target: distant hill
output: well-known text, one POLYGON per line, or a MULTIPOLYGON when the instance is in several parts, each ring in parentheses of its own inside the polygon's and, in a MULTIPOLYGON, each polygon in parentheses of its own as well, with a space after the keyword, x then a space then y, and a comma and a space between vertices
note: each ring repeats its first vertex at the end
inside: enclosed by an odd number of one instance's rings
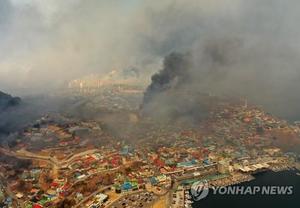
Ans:
POLYGON ((18 97, 14 97, 8 94, 4 94, 6 93, 0 91, 0 112, 1 112, 8 109, 12 107, 18 106, 21 102, 21 99, 18 97))
POLYGON ((1 138, 3 135, 7 135, 11 132, 10 131, 16 130, 14 129, 15 123, 15 121, 17 121, 17 116, 15 116, 16 118, 12 117, 11 114, 15 109, 19 109, 19 107, 21 104, 21 99, 18 97, 14 97, 10 95, 0 91, 0 141, 1 143, 1 138))

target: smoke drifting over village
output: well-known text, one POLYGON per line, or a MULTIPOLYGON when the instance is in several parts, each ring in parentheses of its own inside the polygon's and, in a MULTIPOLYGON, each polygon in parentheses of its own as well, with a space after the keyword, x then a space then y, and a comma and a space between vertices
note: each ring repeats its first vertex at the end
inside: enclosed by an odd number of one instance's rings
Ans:
POLYGON ((300 17, 300 0, 68 0, 0 0, 0 208, 15 207, 37 208, 50 207, 60 208, 95 207, 157 207, 161 208, 198 207, 254 207, 261 203, 265 207, 295 207, 299 202, 299 194, 300 156, 300 30, 298 24, 300 17), (248 189, 256 186, 266 190, 246 193, 248 189), (221 193, 221 187, 230 190, 221 193), (232 191, 236 186, 239 191, 232 191), (207 193, 213 189, 215 193, 207 193))
MULTIPOLYGON (((68 80, 92 73, 106 73, 116 68, 125 68, 129 66, 137 66, 142 72, 143 76, 150 80, 151 74, 158 73, 153 76, 144 101, 160 103, 158 92, 179 89, 187 89, 191 92, 200 92, 221 95, 239 96, 266 107, 281 116, 288 117, 299 114, 300 108, 298 104, 300 98, 297 94, 299 88, 300 72, 298 64, 300 31, 297 26, 299 15, 300 2, 295 0, 285 2, 278 0, 256 0, 252 1, 240 0, 222 1, 192 0, 188 3, 184 1, 168 0, 158 2, 145 0, 114 1, 94 0, 88 1, 74 0, 61 1, 57 0, 44 2, 33 0, 3 0, 0 4, 0 79, 0 88, 9 93, 19 92, 15 89, 23 88, 26 94, 34 92, 44 92, 64 85, 68 80)), ((176 102, 181 98, 172 95, 169 100, 176 102)), ((168 97, 164 96, 164 100, 161 104, 169 103, 168 97)))

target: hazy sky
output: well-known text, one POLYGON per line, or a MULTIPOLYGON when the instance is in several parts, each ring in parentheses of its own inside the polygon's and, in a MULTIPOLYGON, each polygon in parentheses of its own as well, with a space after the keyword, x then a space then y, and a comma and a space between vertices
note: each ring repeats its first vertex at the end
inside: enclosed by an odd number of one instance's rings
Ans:
POLYGON ((224 0, 222 4, 215 0, 211 1, 203 0, 178 1, 174 0, 153 1, 149 0, 54 0, 0 0, 0 89, 13 92, 14 89, 27 88, 31 90, 57 87, 66 81, 91 73, 100 73, 132 66, 136 66, 145 71, 157 71, 157 65, 164 56, 173 50, 190 47, 195 38, 200 33, 196 22, 200 19, 198 13, 214 13, 218 10, 225 8, 223 12, 233 12, 240 5, 238 0, 224 0), (227 7, 228 2, 233 4, 227 7))
POLYGON ((40 0, 1 0, 0 5, 0 88, 8 89, 46 86, 51 87, 70 79, 79 77, 93 72, 98 73, 110 71, 114 68, 121 68, 136 64, 136 51, 135 34, 132 33, 137 28, 131 28, 137 19, 133 18, 135 15, 138 4, 136 0, 120 1, 115 1, 93 0, 88 1, 74 0, 52 0, 48 1, 40 0))
MULTIPOLYGON (((200 69, 210 69, 211 63, 203 58, 203 49, 208 44, 216 44, 233 63, 225 67, 214 65, 221 69, 225 68, 230 72, 226 77, 231 79, 220 79, 215 83, 211 83, 210 79, 202 80, 204 89, 211 90, 210 88, 227 90, 244 89, 240 94, 253 95, 256 91, 261 91, 257 99, 268 96, 277 97, 284 95, 278 102, 282 104, 284 100, 293 100, 292 105, 297 107, 299 98, 298 94, 300 75, 298 60, 300 45, 300 31, 298 25, 300 17, 300 1, 296 0, 285 1, 281 0, 166 0, 157 1, 152 0, 0 0, 0 90, 13 92, 20 88, 27 88, 33 91, 41 91, 59 86, 68 80, 92 73, 102 73, 131 66, 138 66, 141 70, 154 72, 159 70, 161 61, 165 55, 173 51, 183 52, 191 50, 199 52, 200 59, 196 62, 200 69), (224 40, 239 42, 238 47, 222 48, 224 40)), ((207 78, 205 73, 200 76, 207 78)))

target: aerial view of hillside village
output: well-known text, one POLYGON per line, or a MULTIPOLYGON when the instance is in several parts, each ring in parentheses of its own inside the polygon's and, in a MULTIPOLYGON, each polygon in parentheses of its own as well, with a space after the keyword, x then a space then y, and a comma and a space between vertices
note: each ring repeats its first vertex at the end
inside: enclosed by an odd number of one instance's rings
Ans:
POLYGON ((14 139, 1 147, 1 199, 6 206, 37 207, 61 207, 63 203, 71 207, 189 207, 192 202, 188 190, 195 181, 206 179, 214 186, 226 186, 254 180, 253 174, 269 170, 278 171, 299 168, 299 156, 298 152, 286 151, 300 146, 300 125, 292 125, 267 113, 263 110, 247 103, 244 99, 234 103, 224 100, 215 101, 215 96, 206 98, 218 103, 211 110, 207 118, 193 127, 187 128, 184 123, 162 124, 148 118, 144 119, 138 114, 139 105, 134 106, 142 94, 136 87, 115 85, 105 86, 105 90, 90 89, 81 85, 71 87, 68 91, 80 93, 84 96, 95 96, 111 114, 125 113, 128 118, 109 127, 100 121, 71 118, 58 114, 46 115, 40 118, 27 127, 13 135, 14 139), (126 126, 126 130, 113 130, 120 125, 126 126), (104 95, 109 92, 109 96, 104 95))

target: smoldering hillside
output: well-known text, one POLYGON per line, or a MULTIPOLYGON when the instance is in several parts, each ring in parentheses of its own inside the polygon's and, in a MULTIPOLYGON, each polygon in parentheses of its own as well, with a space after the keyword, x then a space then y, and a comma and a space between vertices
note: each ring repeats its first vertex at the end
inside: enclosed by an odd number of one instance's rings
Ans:
MULTIPOLYGON (((0 144, 5 141, 9 141, 14 139, 14 134, 18 132, 31 125, 35 124, 36 120, 46 115, 54 115, 58 113, 64 113, 79 101, 73 98, 68 97, 59 95, 42 95, 28 96, 22 97, 22 99, 5 94, 4 98, 0 96, 0 102, 0 106, 7 106, 4 108, 0 109, 0 144), (16 105, 16 101, 18 102, 16 105)), ((78 111, 77 107, 74 111, 78 111)))

